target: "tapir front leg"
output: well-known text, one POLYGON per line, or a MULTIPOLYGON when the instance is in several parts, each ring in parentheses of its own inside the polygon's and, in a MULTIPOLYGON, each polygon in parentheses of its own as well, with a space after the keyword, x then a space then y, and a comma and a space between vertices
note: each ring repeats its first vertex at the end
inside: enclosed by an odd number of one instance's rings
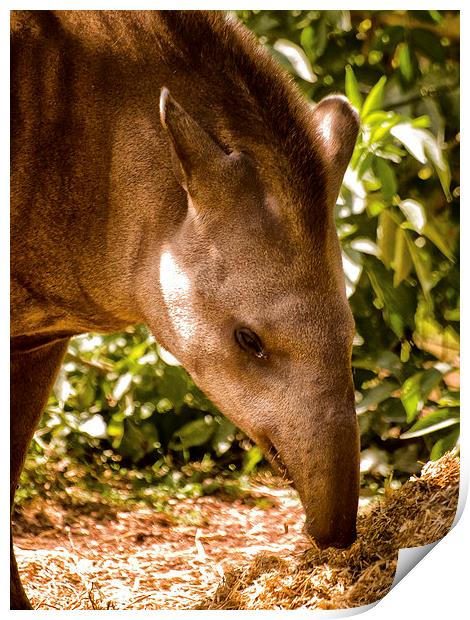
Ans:
MULTIPOLYGON (((46 403, 67 347, 68 339, 62 339, 28 351, 15 351, 13 346, 11 355, 10 397, 11 403, 10 436, 10 500, 12 509, 15 493, 28 448, 46 403)), ((10 609, 32 609, 21 583, 12 544, 11 543, 10 609)))

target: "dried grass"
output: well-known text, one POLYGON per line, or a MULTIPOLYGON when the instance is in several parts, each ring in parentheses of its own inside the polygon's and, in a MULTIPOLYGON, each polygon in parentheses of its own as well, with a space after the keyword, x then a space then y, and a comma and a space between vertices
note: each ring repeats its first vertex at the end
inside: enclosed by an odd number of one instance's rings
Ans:
POLYGON ((369 604, 383 597, 390 590, 395 574, 399 549, 425 545, 439 540, 450 530, 457 506, 459 483, 459 459, 451 452, 435 462, 430 462, 423 467, 420 477, 413 477, 398 490, 388 490, 384 500, 359 516, 357 541, 347 550, 311 548, 299 557, 290 559, 269 555, 259 555, 246 567, 226 572, 223 582, 212 597, 208 598, 199 605, 197 609, 241 609, 245 610, 314 608, 327 609, 349 608, 369 604))
MULTIPOLYGON (((424 466, 420 477, 413 477, 398 490, 388 490, 382 502, 363 511, 359 516, 357 541, 347 550, 311 548, 301 534, 301 507, 288 490, 273 490, 269 508, 239 501, 223 502, 214 498, 183 500, 174 506, 175 513, 197 512, 200 523, 183 524, 146 510, 134 510, 127 513, 79 514, 43 504, 36 515, 21 517, 17 524, 18 563, 25 588, 36 609, 295 609, 300 607, 329 609, 359 606, 373 602, 386 594, 393 581, 399 548, 425 545, 443 537, 452 525, 458 500, 459 460, 452 452, 438 461, 424 466)), ((262 498, 270 493, 264 487, 262 498)))

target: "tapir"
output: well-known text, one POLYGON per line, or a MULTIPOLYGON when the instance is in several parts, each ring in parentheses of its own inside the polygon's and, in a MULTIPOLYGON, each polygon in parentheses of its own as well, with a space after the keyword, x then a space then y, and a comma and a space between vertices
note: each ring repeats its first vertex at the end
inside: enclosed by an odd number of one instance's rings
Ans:
MULTIPOLYGON (((359 442, 351 368, 354 323, 345 292, 340 248, 335 228, 334 207, 359 129, 358 115, 343 96, 331 95, 313 106, 255 37, 234 17, 221 11, 12 11, 11 18, 11 493, 12 502, 26 453, 64 355, 69 337, 89 331, 116 332, 131 324, 146 323, 158 341, 180 361, 197 384, 227 416, 257 442, 275 468, 293 482, 306 512, 306 532, 321 546, 347 547, 355 539, 359 484, 359 442)), ((30 608, 12 553, 11 608, 30 608)))

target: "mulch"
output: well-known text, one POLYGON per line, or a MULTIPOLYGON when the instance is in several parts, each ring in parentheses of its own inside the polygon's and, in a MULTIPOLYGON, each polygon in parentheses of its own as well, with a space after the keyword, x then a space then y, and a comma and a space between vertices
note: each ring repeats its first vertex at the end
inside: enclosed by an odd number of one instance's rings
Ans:
POLYGON ((257 485, 247 497, 234 499, 215 496, 167 501, 172 509, 160 514, 148 508, 115 509, 99 504, 65 506, 51 500, 37 500, 24 507, 14 522, 14 538, 19 568, 25 589, 35 609, 240 609, 245 610, 315 608, 328 609, 351 607, 368 604, 384 596, 393 582, 399 548, 429 544, 443 537, 451 527, 457 506, 459 483, 459 460, 455 453, 448 453, 438 461, 427 463, 419 476, 413 477, 397 490, 388 489, 382 500, 361 510, 358 521, 358 540, 346 550, 332 549, 320 550, 302 534, 303 512, 296 494, 284 486, 257 485))

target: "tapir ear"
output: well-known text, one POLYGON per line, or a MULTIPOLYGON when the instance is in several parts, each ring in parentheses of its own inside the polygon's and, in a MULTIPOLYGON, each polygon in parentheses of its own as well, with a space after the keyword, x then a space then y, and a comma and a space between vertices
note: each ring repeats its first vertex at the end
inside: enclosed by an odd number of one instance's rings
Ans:
POLYGON ((173 151, 172 156, 175 173, 177 178, 184 188, 188 190, 191 180, 196 177, 202 178, 216 169, 218 163, 223 163, 227 156, 221 148, 211 137, 171 96, 169 90, 163 86, 161 91, 160 102, 160 120, 163 127, 168 133, 172 144, 173 151))
POLYGON ((316 105, 313 111, 315 132, 320 143, 327 171, 328 184, 331 200, 336 201, 341 185, 343 177, 351 157, 357 137, 360 125, 359 120, 359 115, 346 98, 340 95, 333 95, 325 98, 316 105))

